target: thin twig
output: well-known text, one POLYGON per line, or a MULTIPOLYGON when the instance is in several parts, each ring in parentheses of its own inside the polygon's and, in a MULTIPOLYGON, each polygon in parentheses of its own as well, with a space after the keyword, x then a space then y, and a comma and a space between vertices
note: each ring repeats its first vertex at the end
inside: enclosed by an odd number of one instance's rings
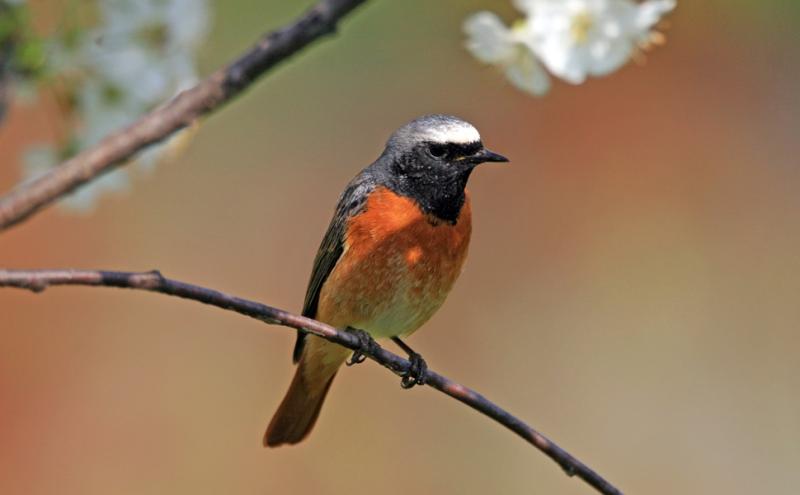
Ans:
POLYGON ((337 22, 367 0, 322 0, 291 24, 263 36, 257 44, 229 65, 217 71, 195 86, 182 92, 163 105, 146 114, 127 127, 112 134, 100 142, 61 164, 39 179, 21 185, 0 198, 0 231, 24 220, 49 204, 102 174, 110 171, 147 146, 159 142, 192 123, 202 116, 218 109, 243 91, 262 75, 314 41, 335 31, 337 22))
MULTIPOLYGON (((326 324, 259 303, 228 295, 218 291, 166 278, 157 271, 145 272, 126 272, 71 270, 0 270, 0 287, 14 287, 40 292, 51 286, 62 285, 102 286, 145 290, 193 300, 245 315, 265 322, 304 330, 333 342, 354 350, 358 349, 359 341, 353 334, 338 330, 326 324)), ((429 370, 426 379, 426 384, 452 397, 494 420, 517 434, 553 460, 570 476, 577 476, 604 495, 619 495, 620 491, 587 466, 525 423, 478 393, 435 372, 429 370)), ((365 353, 370 358, 399 375, 408 370, 410 364, 406 359, 380 348, 372 353, 365 353)))

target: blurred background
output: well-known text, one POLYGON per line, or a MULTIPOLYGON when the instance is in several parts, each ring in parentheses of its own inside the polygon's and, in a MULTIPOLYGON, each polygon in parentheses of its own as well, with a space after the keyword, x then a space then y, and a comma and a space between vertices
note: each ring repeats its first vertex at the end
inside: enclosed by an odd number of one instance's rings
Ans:
MULTIPOLYGON (((284 64, 235 102, 202 123, 183 155, 133 183, 127 194, 104 197, 92 212, 75 216, 53 207, 0 238, 0 265, 7 268, 161 269, 166 275, 299 312, 311 264, 339 193, 350 178, 379 154, 386 138, 399 125, 423 113, 450 112, 476 123, 488 146, 512 158, 511 166, 480 168, 471 181, 475 224, 471 252, 462 276, 442 310, 409 341, 434 369, 477 389, 549 436, 628 493, 794 493, 800 485, 800 227, 800 194, 797 29, 800 7, 796 1, 680 1, 670 20, 667 45, 611 76, 576 86, 559 83, 542 99, 518 92, 493 68, 482 66, 464 50, 461 23, 470 12, 490 8, 509 21, 517 15, 506 0, 372 1, 345 21, 337 35, 284 64)), ((56 288, 39 295, 7 289, 0 293, 0 492, 9 494, 422 493, 593 493, 515 435, 431 389, 401 390, 398 379, 372 362, 340 372, 313 436, 296 448, 263 449, 260 438, 293 373, 290 356, 295 333, 201 305, 162 296, 110 289, 56 288)), ((230 0, 213 4, 213 29, 200 54, 200 72, 206 75, 252 44, 260 33, 289 21, 312 2, 230 0)), ((32 106, 12 105, 0 129, 0 187, 6 191, 21 179, 20 155, 29 144, 50 138, 54 106, 44 99, 32 106)), ((56 2, 33 3, 45 17, 56 2)))

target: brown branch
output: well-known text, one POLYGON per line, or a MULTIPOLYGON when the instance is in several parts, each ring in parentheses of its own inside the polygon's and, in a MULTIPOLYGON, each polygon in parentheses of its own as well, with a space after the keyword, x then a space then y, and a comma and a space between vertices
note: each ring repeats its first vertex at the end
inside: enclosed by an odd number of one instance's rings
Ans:
MULTIPOLYGON (((40 292, 53 285, 106 286, 151 291, 192 300, 242 314, 265 322, 304 330, 353 350, 359 349, 359 340, 348 332, 338 330, 326 324, 279 309, 198 286, 165 278, 157 271, 135 273, 126 272, 72 270, 0 270, 0 287, 14 287, 40 292)), ((426 379, 426 384, 450 396, 494 420, 520 436, 553 460, 570 476, 577 476, 603 494, 621 494, 620 491, 587 466, 525 423, 478 393, 435 372, 429 370, 426 379)), ((379 347, 375 352, 366 354, 373 360, 399 375, 407 371, 410 364, 407 360, 379 347)))
POLYGON ((143 116, 127 127, 108 136, 99 143, 64 162, 39 179, 23 184, 0 198, 0 231, 24 220, 49 204, 102 174, 107 173, 147 146, 161 141, 195 121, 200 117, 220 108, 252 84, 257 78, 314 41, 334 31, 338 21, 367 0, 322 0, 292 23, 282 28, 264 35, 256 45, 229 65, 217 71, 194 87, 182 92, 163 105, 143 116))

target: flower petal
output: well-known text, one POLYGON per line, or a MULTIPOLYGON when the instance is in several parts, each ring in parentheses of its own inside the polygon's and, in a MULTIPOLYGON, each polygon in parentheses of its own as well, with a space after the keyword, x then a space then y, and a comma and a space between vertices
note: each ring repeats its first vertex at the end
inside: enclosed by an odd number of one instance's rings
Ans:
POLYGON ((521 45, 518 49, 518 58, 515 63, 508 65, 506 69, 506 75, 512 84, 517 88, 535 95, 542 95, 548 92, 551 86, 549 77, 547 73, 541 65, 533 52, 521 45))
POLYGON ((506 61, 513 56, 514 52, 513 42, 510 31, 494 13, 483 11, 468 17, 464 23, 463 28, 469 38, 466 43, 467 49, 478 59, 487 63, 500 63, 506 61))
POLYGON ((646 31, 652 28, 660 20, 663 15, 672 11, 676 6, 676 0, 647 0, 638 6, 638 10, 635 21, 636 27, 641 30, 646 31))

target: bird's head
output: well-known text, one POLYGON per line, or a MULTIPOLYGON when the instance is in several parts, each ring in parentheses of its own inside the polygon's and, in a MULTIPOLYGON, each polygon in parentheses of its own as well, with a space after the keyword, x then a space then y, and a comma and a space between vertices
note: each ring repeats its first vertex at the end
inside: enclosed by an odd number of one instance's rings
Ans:
POLYGON ((449 181, 469 174, 476 165, 487 162, 508 162, 506 158, 485 148, 482 143, 480 135, 475 127, 469 123, 456 117, 444 115, 427 115, 414 120, 398 129, 388 140, 385 153, 392 158, 395 171, 399 174, 426 181, 449 181))
POLYGON ((464 189, 472 171, 477 165, 487 162, 508 162, 507 158, 484 147, 479 133, 473 125, 456 117, 444 115, 427 115, 414 120, 398 129, 389 139, 381 161, 387 169, 390 186, 398 192, 414 199, 427 211, 447 220, 454 220, 453 215, 457 216, 464 201, 464 189))

